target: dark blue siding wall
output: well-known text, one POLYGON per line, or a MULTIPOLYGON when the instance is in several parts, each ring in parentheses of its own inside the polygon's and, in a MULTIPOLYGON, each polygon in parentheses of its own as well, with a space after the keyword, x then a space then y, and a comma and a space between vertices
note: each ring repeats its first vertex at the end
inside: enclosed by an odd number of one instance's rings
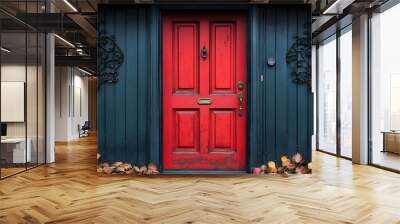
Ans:
POLYGON ((100 161, 122 161, 137 164, 144 164, 150 161, 159 164, 160 142, 160 120, 161 102, 160 95, 161 87, 160 83, 159 38, 158 39, 160 13, 156 8, 146 7, 100 7, 99 16, 100 22, 104 24, 104 30, 108 36, 114 35, 118 46, 122 49, 124 56, 124 62, 119 70, 119 81, 114 84, 103 84, 98 91, 98 150, 102 156, 100 161))
MULTIPOLYGON (((107 35, 115 35, 117 43, 125 55, 124 63, 119 70, 119 82, 112 84, 106 84, 101 86, 98 91, 98 151, 103 156, 101 160, 110 162, 121 161, 139 164, 154 162, 159 166, 162 147, 161 130, 162 105, 161 64, 161 10, 156 6, 108 6, 99 8, 99 21, 103 24, 107 35)), ((286 62, 286 53, 295 40, 295 35, 303 35, 304 29, 304 24, 311 21, 310 6, 259 6, 254 5, 248 7, 249 21, 248 32, 249 41, 248 46, 249 84, 248 151, 249 169, 271 160, 278 161, 281 155, 292 155, 297 151, 303 154, 307 161, 311 161, 311 140, 313 121, 313 108, 312 95, 307 85, 299 85, 292 82, 291 68, 286 62), (268 57, 276 59, 276 66, 272 67, 267 66, 268 57)))
POLYGON ((251 74, 250 80, 251 86, 249 128, 249 163, 250 167, 258 166, 271 160, 278 161, 282 155, 290 156, 299 151, 307 161, 311 161, 311 139, 313 124, 313 98, 309 86, 294 83, 291 68, 286 61, 286 53, 295 41, 295 36, 303 36, 305 31, 305 25, 311 21, 310 6, 253 6, 250 11, 251 25, 251 74), (276 60, 276 65, 272 67, 268 66, 267 62, 270 57, 276 60))

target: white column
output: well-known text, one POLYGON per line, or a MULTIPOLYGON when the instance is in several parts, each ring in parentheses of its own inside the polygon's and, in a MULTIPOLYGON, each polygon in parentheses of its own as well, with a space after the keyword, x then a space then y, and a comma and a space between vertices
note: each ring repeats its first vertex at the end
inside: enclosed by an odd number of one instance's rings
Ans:
POLYGON ((46 118, 46 142, 47 146, 46 151, 46 163, 50 163, 55 162, 55 146, 54 142, 55 130, 55 43, 53 34, 47 34, 46 41, 47 48, 46 57, 47 64, 46 77, 46 83, 47 87, 46 92, 46 101, 47 105, 46 112, 47 117, 46 118))
POLYGON ((317 105, 316 99, 317 89, 316 81, 317 69, 316 71, 317 65, 316 57, 317 53, 317 50, 315 45, 312 45, 312 90, 314 103, 313 112, 314 116, 313 117, 313 128, 314 132, 312 134, 312 150, 316 150, 316 129, 317 125, 316 121, 317 109, 316 105, 317 105))
POLYGON ((352 58, 353 69, 352 90, 353 97, 352 104, 352 159, 354 163, 361 164, 368 164, 368 15, 361 15, 360 17, 353 19, 352 30, 353 31, 352 38, 352 49, 353 53, 352 58))

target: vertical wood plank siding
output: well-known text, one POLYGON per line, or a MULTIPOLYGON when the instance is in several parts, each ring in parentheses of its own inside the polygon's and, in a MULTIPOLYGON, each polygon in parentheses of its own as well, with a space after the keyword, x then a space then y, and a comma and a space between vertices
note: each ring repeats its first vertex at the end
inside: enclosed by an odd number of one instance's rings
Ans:
MULTIPOLYGON (((161 35, 161 9, 156 6, 108 6, 99 8, 99 20, 103 20, 107 35, 115 35, 118 44, 125 56, 124 62, 119 71, 119 82, 115 84, 106 84, 101 86, 98 91, 98 149, 103 162, 123 161, 138 164, 153 162, 160 166, 162 145, 162 114, 161 35)), ((307 161, 311 161, 311 139, 313 124, 313 99, 311 91, 307 85, 299 85, 292 82, 291 68, 286 62, 286 53, 295 41, 295 35, 303 36, 304 30, 304 24, 311 21, 310 6, 289 6, 253 5, 248 7, 248 79, 249 83, 248 102, 248 165, 249 169, 271 160, 279 161, 280 155, 291 155, 297 151, 303 154, 307 161), (277 61, 275 67, 268 67, 267 62, 268 58, 273 58, 277 61), (261 82, 261 74, 265 80, 261 82)))
POLYGON ((137 164, 145 164, 151 161, 159 164, 159 155, 161 139, 160 131, 161 107, 161 82, 159 49, 159 25, 160 13, 156 8, 146 7, 112 7, 108 6, 99 8, 99 19, 104 21, 106 35, 110 36, 114 35, 118 46, 122 49, 124 56, 124 62, 119 70, 118 82, 114 84, 103 84, 98 91, 98 148, 102 162, 122 161, 137 164))
POLYGON ((290 156, 299 151, 304 156, 306 161, 311 161, 311 136, 313 132, 313 100, 310 88, 306 85, 298 85, 292 81, 291 67, 286 62, 286 53, 295 41, 295 36, 303 36, 305 31, 305 24, 311 21, 311 9, 307 6, 254 6, 250 9, 251 27, 251 67, 251 86, 249 128, 249 168, 255 167, 270 160, 279 161, 282 155, 290 156), (276 64, 273 68, 266 65, 269 58, 276 59, 276 64), (263 81, 260 80, 263 75, 263 81))

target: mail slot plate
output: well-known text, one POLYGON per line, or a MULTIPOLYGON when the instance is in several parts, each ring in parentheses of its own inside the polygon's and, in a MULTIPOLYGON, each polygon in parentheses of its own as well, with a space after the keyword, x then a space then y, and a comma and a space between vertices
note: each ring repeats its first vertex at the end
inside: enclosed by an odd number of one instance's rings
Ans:
POLYGON ((199 98, 198 100, 198 104, 201 105, 211 105, 212 103, 211 99, 209 98, 199 98))

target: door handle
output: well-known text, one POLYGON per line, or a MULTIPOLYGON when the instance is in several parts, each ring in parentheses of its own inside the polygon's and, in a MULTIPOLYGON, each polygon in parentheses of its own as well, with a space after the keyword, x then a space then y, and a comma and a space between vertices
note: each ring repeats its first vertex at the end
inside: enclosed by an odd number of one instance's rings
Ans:
POLYGON ((242 90, 243 90, 245 85, 243 81, 238 81, 238 86, 237 84, 238 90, 241 92, 238 92, 239 106, 239 110, 238 115, 241 116, 243 115, 243 94, 242 90))
POLYGON ((241 92, 238 93, 239 105, 239 110, 238 115, 241 116, 243 115, 243 93, 241 92))

